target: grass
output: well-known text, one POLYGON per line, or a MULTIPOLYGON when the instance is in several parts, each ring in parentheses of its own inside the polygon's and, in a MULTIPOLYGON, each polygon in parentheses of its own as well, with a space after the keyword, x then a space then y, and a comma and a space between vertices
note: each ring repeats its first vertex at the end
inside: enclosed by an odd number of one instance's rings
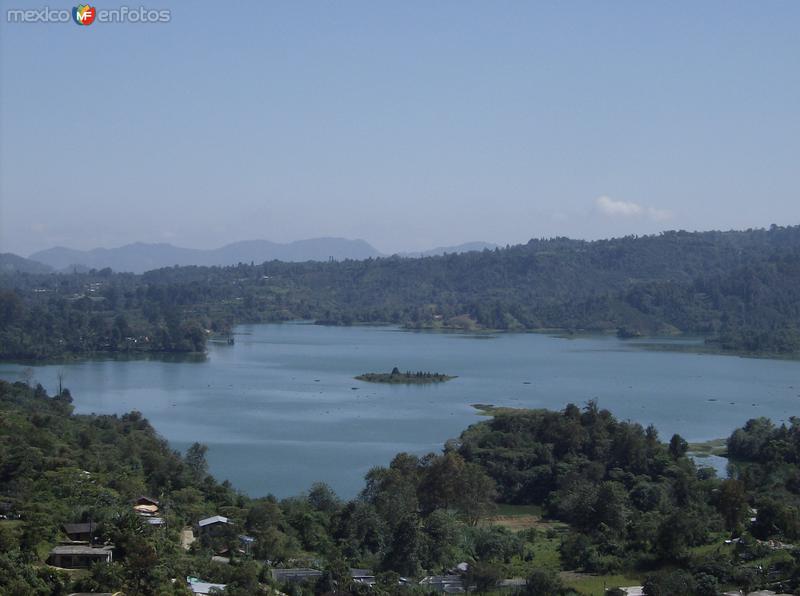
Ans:
POLYGON ((531 550, 533 557, 533 567, 540 569, 544 569, 556 573, 560 572, 561 564, 559 549, 561 542, 560 537, 548 538, 543 534, 536 538, 531 550))
POLYGON ((491 404, 482 404, 479 403, 470 405, 474 408, 479 411, 478 415, 487 416, 493 416, 501 414, 509 414, 530 412, 530 409, 495 406, 491 404))
POLYGON ((585 574, 570 572, 564 572, 561 574, 562 579, 566 585, 573 588, 581 594, 588 596, 603 596, 606 589, 618 587, 641 585, 642 578, 622 574, 604 575, 599 575, 585 574))
POLYGON ((689 453, 696 457, 701 457, 714 455, 723 457, 727 455, 727 439, 714 439, 700 443, 691 443, 689 446, 689 453))
MULTIPOLYGON (((596 575, 563 570, 559 549, 563 535, 568 529, 568 525, 559 521, 542 520, 542 507, 534 505, 517 505, 499 504, 494 515, 485 519, 483 523, 503 526, 515 531, 535 529, 536 533, 532 543, 527 544, 526 553, 533 556, 531 561, 516 560, 513 566, 508 570, 511 575, 517 577, 527 577, 533 569, 542 569, 558 574, 567 586, 586 596, 604 596, 606 588, 641 585, 643 579, 639 576, 624 574, 596 575)), ((716 549, 717 544, 709 545, 716 549)))
POLYGON ((561 522, 546 520, 542 519, 543 512, 541 507, 537 505, 517 505, 499 504, 495 514, 486 518, 482 523, 485 525, 495 525, 505 527, 512 531, 517 532, 532 529, 537 529, 543 532, 552 529, 559 531, 565 530, 568 526, 561 522))
POLYGON ((541 506, 535 505, 521 505, 499 504, 496 511, 496 515, 508 517, 525 516, 534 516, 541 517, 542 513, 542 509, 541 506))

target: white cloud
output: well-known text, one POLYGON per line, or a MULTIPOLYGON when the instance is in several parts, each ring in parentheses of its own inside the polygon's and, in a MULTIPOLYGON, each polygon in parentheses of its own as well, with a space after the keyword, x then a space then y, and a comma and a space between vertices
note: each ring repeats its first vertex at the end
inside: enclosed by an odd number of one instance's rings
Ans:
POLYGON ((634 202, 614 199, 608 196, 603 195, 596 199, 595 204, 598 210, 605 215, 612 217, 641 218, 645 218, 655 221, 665 221, 672 218, 672 214, 670 211, 659 209, 652 207, 646 207, 634 202))
POLYGON ((672 219, 673 215, 671 211, 658 209, 649 206, 648 211, 648 217, 655 221, 666 221, 672 219))

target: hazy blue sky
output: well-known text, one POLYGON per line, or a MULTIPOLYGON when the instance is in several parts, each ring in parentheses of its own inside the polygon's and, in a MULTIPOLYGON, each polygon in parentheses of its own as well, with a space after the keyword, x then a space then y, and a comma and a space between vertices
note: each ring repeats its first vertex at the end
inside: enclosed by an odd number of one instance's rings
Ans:
POLYGON ((116 246, 133 241, 166 241, 190 247, 212 247, 240 239, 263 238, 280 241, 328 235, 365 239, 382 251, 409 250, 480 239, 506 244, 541 236, 597 237, 673 229, 741 228, 800 222, 800 2, 575 2, 411 1, 143 2, 147 8, 172 8, 172 21, 166 24, 7 24, 7 8, 34 7, 72 8, 70 3, 2 2, 0 250, 24 254, 58 244, 81 248, 116 246))

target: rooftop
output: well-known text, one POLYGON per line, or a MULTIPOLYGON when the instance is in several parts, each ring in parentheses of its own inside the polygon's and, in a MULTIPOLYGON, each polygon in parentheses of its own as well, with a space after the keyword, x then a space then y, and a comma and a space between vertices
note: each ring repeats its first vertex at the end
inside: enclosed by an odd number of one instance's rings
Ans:
POLYGON ((218 523, 222 523, 227 524, 231 522, 227 517, 216 515, 211 517, 199 520, 198 525, 201 527, 218 523))
POLYGON ((66 534, 80 534, 94 532, 97 528, 97 524, 93 522, 91 523, 74 523, 64 524, 63 528, 66 534))
POLYGON ((196 581, 189 583, 189 587, 195 595, 207 595, 212 593, 212 590, 216 590, 221 592, 226 589, 226 584, 213 583, 196 581))
POLYGON ((80 545, 61 545, 53 548, 50 552, 51 555, 89 555, 106 556, 109 552, 113 550, 113 546, 95 547, 80 545))
POLYGON ((286 568, 282 569, 278 568, 272 568, 272 578, 278 581, 302 580, 320 577, 322 576, 322 571, 310 568, 286 568))

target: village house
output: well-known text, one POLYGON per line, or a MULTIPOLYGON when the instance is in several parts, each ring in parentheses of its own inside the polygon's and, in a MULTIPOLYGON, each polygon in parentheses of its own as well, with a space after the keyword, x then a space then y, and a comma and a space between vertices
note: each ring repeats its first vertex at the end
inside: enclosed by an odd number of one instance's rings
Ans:
POLYGON ((463 593, 465 590, 461 575, 443 575, 439 576, 427 576, 418 583, 432 591, 447 593, 463 593))
POLYGON ((247 535, 239 535, 239 541, 242 548, 246 554, 250 554, 251 548, 255 542, 255 538, 247 535))
POLYGON ((92 541, 97 529, 97 524, 92 522, 93 523, 78 523, 64 524, 62 527, 69 540, 73 542, 81 542, 88 543, 92 541))
POLYGON ((283 569, 273 568, 271 571, 273 579, 279 583, 301 583, 318 580, 322 575, 322 571, 310 568, 289 568, 283 569))
MULTIPOLYGON (((322 571, 311 568, 273 568, 271 571, 273 579, 279 583, 299 583, 314 582, 324 575, 322 571)), ((350 568, 350 574, 354 582, 368 586, 374 586, 376 582, 375 576, 373 571, 368 569, 360 569, 350 568)))
POLYGON ((350 574, 354 582, 368 586, 374 586, 376 582, 375 576, 373 571, 368 569, 362 569, 350 568, 350 574))
POLYGON ((157 515, 159 510, 159 501, 149 497, 141 496, 134 501, 133 506, 134 511, 141 516, 148 517, 157 515))
POLYGON ((48 563, 56 567, 71 569, 85 569, 90 567, 92 563, 98 562, 111 563, 113 558, 113 547, 109 546, 99 547, 94 547, 83 545, 61 545, 53 548, 50 552, 48 558, 48 563))
POLYGON ((144 521, 149 525, 158 527, 166 525, 164 518, 153 516, 155 517, 145 517, 144 521))
POLYGON ((187 582, 191 591, 198 596, 209 596, 217 593, 221 593, 226 589, 226 584, 205 582, 193 577, 188 577, 187 582))
POLYGON ((216 515, 211 517, 199 520, 198 525, 198 529, 201 536, 214 537, 223 533, 226 528, 233 523, 226 517, 220 515, 216 515))

